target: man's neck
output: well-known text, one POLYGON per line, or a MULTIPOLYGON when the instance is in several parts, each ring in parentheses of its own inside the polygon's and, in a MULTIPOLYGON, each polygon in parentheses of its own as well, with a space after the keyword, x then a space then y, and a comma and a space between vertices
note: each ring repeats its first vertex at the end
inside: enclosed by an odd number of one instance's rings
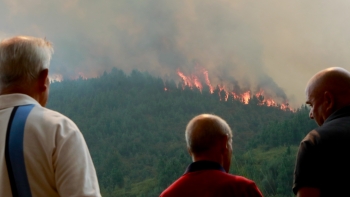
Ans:
POLYGON ((218 163, 222 166, 223 166, 223 162, 222 157, 215 155, 216 156, 204 155, 192 155, 192 158, 193 162, 202 161, 210 161, 218 163))
POLYGON ((24 94, 29 96, 38 101, 38 95, 32 92, 31 88, 20 86, 13 85, 8 87, 2 88, 0 88, 0 95, 17 94, 24 94))

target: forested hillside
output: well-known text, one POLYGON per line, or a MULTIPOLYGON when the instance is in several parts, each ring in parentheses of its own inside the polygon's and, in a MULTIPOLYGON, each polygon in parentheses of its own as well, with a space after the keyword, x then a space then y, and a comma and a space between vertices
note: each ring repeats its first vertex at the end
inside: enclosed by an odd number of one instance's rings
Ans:
POLYGON ((184 135, 185 126, 192 117, 201 113, 212 113, 220 116, 228 122, 234 133, 234 155, 231 168, 231 173, 242 175, 254 180, 262 191, 265 196, 292 196, 291 188, 295 155, 297 150, 297 145, 307 132, 316 126, 314 122, 308 119, 308 108, 302 107, 295 112, 281 110, 279 107, 270 107, 259 104, 259 99, 254 97, 246 104, 232 98, 227 101, 220 101, 220 93, 217 88, 212 95, 207 91, 200 92, 196 89, 182 88, 181 84, 177 84, 173 81, 166 81, 148 74, 137 71, 133 71, 128 75, 116 68, 109 73, 105 73, 100 77, 85 80, 81 78, 73 81, 53 82, 51 86, 48 107, 64 114, 72 119, 82 131, 89 147, 97 172, 103 196, 158 196, 162 190, 183 174, 187 165, 191 162, 186 150, 184 135))

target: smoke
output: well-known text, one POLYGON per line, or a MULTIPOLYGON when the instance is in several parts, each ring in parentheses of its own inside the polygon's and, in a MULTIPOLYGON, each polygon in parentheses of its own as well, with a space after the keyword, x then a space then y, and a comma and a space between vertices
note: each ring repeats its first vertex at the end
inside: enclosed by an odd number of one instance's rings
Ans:
POLYGON ((306 2, 301 0, 287 1, 267 0, 263 1, 245 0, 158 0, 133 1, 129 0, 103 0, 99 1, 87 0, 82 1, 76 0, 48 1, 39 0, 0 0, 0 39, 15 35, 28 35, 44 37, 53 42, 55 50, 51 66, 51 74, 60 74, 67 79, 76 77, 80 72, 89 77, 96 77, 106 70, 117 67, 129 72, 133 69, 149 72, 159 76, 180 80, 175 71, 179 69, 188 74, 193 72, 198 65, 207 69, 212 84, 226 83, 228 87, 257 91, 261 88, 283 100, 288 99, 291 105, 298 107, 304 102, 304 87, 308 79, 319 70, 331 66, 340 66, 350 70, 349 42, 350 38, 349 27, 346 22, 350 16, 349 10, 350 2, 345 1, 339 2, 310 0, 306 2))

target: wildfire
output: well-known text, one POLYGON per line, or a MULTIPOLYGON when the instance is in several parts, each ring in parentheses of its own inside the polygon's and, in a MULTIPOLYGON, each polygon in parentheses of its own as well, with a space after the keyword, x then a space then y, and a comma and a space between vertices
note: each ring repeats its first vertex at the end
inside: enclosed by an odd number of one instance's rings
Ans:
MULTIPOLYGON (((264 90, 261 89, 253 95, 250 89, 245 91, 240 90, 238 91, 230 90, 222 84, 218 84, 216 90, 211 83, 209 77, 208 71, 206 69, 197 67, 195 74, 186 75, 177 68, 177 74, 182 80, 182 88, 189 87, 190 89, 197 88, 201 93, 203 89, 203 84, 206 85, 212 95, 217 90, 221 101, 227 101, 230 97, 235 100, 237 100, 247 105, 254 95, 258 100, 258 105, 274 106, 279 108, 283 110, 289 110, 294 111, 289 107, 288 103, 284 103, 280 105, 277 104, 277 102, 265 94, 264 90)), ((167 91, 166 87, 164 91, 167 91)))
MULTIPOLYGON (((274 100, 270 98, 271 99, 266 99, 264 96, 264 92, 265 91, 261 90, 259 92, 254 95, 259 99, 262 98, 264 99, 260 101, 263 103, 260 103, 268 106, 277 106, 277 104, 274 100)), ((282 110, 282 105, 281 108, 282 110)))
POLYGON ((84 72, 80 71, 81 72, 77 72, 77 74, 70 76, 70 80, 74 80, 81 79, 86 80, 90 78, 98 78, 96 77, 101 76, 96 72, 86 72, 88 73, 84 72))
POLYGON ((222 99, 223 101, 222 96, 222 92, 224 95, 224 100, 227 101, 229 96, 229 92, 225 90, 224 86, 222 85, 218 85, 217 87, 219 90, 218 94, 221 102, 222 99))
POLYGON ((185 86, 187 86, 191 88, 192 90, 194 87, 198 89, 202 92, 202 89, 203 87, 199 79, 196 75, 193 75, 187 76, 184 74, 183 74, 178 68, 177 73, 181 78, 182 79, 184 84, 183 83, 183 88, 184 90, 185 86))
POLYGON ((78 72, 79 77, 85 80, 89 78, 82 72, 78 72))
MULTIPOLYGON (((182 89, 185 89, 187 87, 191 89, 197 89, 201 92, 204 90, 212 94, 218 94, 220 101, 229 101, 236 100, 241 102, 245 104, 249 104, 252 99, 257 99, 253 102, 257 102, 257 105, 263 105, 267 106, 278 107, 283 110, 295 111, 286 103, 278 104, 270 95, 265 93, 264 89, 260 89, 256 93, 246 89, 242 90, 234 86, 234 90, 228 88, 222 83, 215 86, 211 83, 209 76, 208 70, 204 69, 197 64, 196 63, 195 72, 189 75, 184 74, 180 69, 177 69, 177 75, 181 78, 182 82, 182 89)), ((60 74, 54 74, 49 76, 50 82, 59 82, 63 81, 63 76, 60 74)), ((87 75, 82 72, 78 72, 78 75, 70 78, 73 80, 80 78, 86 80, 91 74, 87 75)), ((164 82, 164 91, 169 91, 169 89, 164 82)), ((97 75, 96 73, 92 75, 97 75)))
POLYGON ((87 80, 89 78, 96 78, 100 75, 96 72, 85 73, 83 72, 78 72, 77 74, 70 76, 65 76, 64 78, 62 74, 50 74, 49 77, 50 83, 57 82, 61 82, 65 79, 74 80, 80 79, 87 80))
POLYGON ((251 94, 250 96, 250 91, 246 91, 248 92, 243 92, 245 93, 241 94, 242 102, 246 104, 248 104, 251 97, 250 98, 251 94))
POLYGON ((63 76, 60 74, 54 74, 49 76, 50 83, 57 82, 62 82, 63 80, 63 76))
POLYGON ((211 93, 215 92, 214 91, 214 89, 210 82, 208 74, 208 71, 207 70, 203 70, 203 73, 205 80, 206 85, 209 87, 210 94, 211 93))

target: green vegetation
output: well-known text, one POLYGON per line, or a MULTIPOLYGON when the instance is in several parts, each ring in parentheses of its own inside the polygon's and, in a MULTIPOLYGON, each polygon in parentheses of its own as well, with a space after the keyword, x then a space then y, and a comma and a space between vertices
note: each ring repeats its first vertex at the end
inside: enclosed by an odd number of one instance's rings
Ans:
POLYGON ((51 84, 50 97, 48 107, 64 114, 72 119, 82 131, 90 150, 97 172, 102 193, 104 197, 121 196, 133 196, 137 197, 158 196, 166 187, 183 174, 191 160, 187 153, 185 146, 184 132, 187 122, 193 117, 201 113, 212 113, 220 116, 228 122, 234 133, 234 155, 231 169, 231 173, 245 176, 255 181, 265 196, 292 196, 291 190, 295 155, 298 144, 308 131, 317 126, 307 117, 308 109, 303 106, 296 112, 284 111, 276 107, 268 107, 264 105, 257 105, 258 98, 254 97, 247 105, 231 98, 227 101, 220 101, 218 89, 212 95, 207 91, 200 92, 196 90, 177 88, 182 86, 172 81, 166 81, 138 71, 132 71, 129 76, 119 69, 114 69, 109 73, 104 73, 101 77, 86 80, 80 79, 72 81, 55 82, 51 84), (167 91, 163 90, 166 85, 167 91))

